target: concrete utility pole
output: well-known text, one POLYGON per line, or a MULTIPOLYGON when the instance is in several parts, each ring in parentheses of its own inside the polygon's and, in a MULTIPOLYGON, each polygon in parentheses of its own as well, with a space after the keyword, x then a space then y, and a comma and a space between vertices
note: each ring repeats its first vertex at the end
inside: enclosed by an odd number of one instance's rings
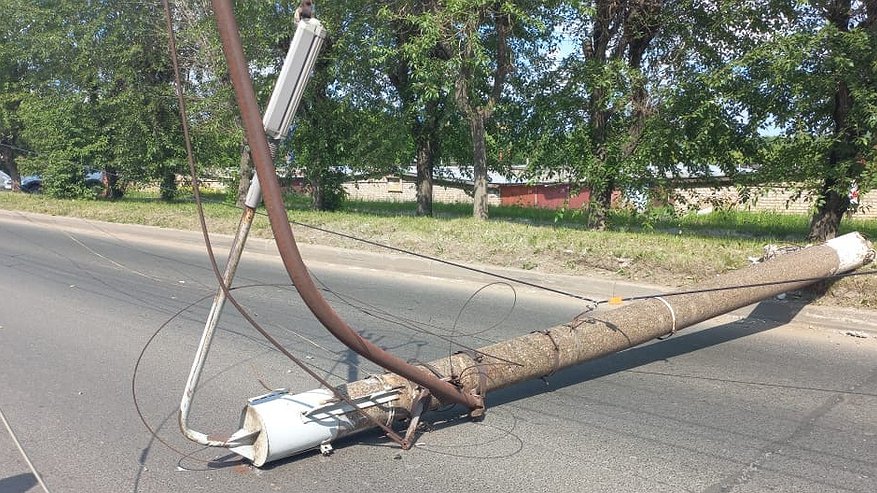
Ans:
MULTIPOLYGON (((801 288, 832 275, 851 271, 874 260, 872 245, 857 232, 827 242, 777 257, 687 288, 684 294, 666 295, 632 303, 617 309, 574 320, 569 323, 484 347, 472 353, 461 353, 429 363, 425 367, 469 392, 481 395, 520 382, 549 375, 558 370, 624 350, 784 292, 801 288)), ((387 373, 344 385, 340 390, 361 409, 357 412, 349 404, 341 402, 324 388, 295 395, 277 391, 251 400, 242 417, 242 429, 235 435, 251 438, 252 443, 230 449, 258 465, 318 447, 325 453, 331 450, 330 440, 374 427, 373 420, 386 423, 410 417, 414 428, 421 412, 438 407, 441 403, 425 394, 421 387, 395 374, 387 373), (364 413, 369 414, 374 420, 365 419, 364 413)))
MULTIPOLYGON (((302 299, 328 330, 351 349, 391 371, 332 390, 324 388, 294 395, 279 390, 250 400, 241 418, 241 429, 226 440, 212 440, 204 434, 186 434, 207 445, 223 446, 259 465, 316 448, 327 454, 334 439, 378 426, 395 435, 389 427, 394 421, 410 418, 409 431, 399 442, 408 447, 422 412, 444 404, 457 403, 467 407, 474 418, 484 413, 484 395, 489 391, 545 375, 570 366, 626 349, 789 290, 797 289, 834 274, 850 271, 873 260, 874 252, 869 242, 855 233, 725 275, 692 287, 684 294, 659 296, 591 317, 578 318, 569 323, 420 366, 413 366, 362 338, 338 316, 315 287, 297 249, 273 166, 265 130, 255 97, 230 0, 213 0, 216 19, 254 162, 264 192, 264 201, 283 263, 302 299)), ((181 425, 197 380, 197 375, 191 378, 181 409, 181 425)), ((266 332, 261 332, 285 354, 292 355, 266 332)), ((200 354, 192 368, 195 375, 202 363, 200 354)), ((207 323, 204 339, 209 339, 211 320, 207 323)), ((221 285, 225 297, 230 275, 221 285)))

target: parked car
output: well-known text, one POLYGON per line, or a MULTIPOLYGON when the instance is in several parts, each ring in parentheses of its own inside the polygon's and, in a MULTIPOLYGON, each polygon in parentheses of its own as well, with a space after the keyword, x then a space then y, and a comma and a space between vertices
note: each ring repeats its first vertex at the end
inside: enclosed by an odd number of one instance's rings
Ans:
POLYGON ((12 180, 10 176, 6 173, 0 170, 0 189, 5 190, 12 190, 12 180))
POLYGON ((42 189, 42 178, 38 175, 29 175, 21 178, 20 187, 20 191, 28 193, 41 193, 42 189))
MULTIPOLYGON (((21 178, 21 190, 27 193, 42 193, 42 179, 40 175, 29 175, 21 178)), ((85 184, 87 188, 94 189, 98 189, 103 187, 103 172, 98 170, 87 170, 85 176, 85 184)))

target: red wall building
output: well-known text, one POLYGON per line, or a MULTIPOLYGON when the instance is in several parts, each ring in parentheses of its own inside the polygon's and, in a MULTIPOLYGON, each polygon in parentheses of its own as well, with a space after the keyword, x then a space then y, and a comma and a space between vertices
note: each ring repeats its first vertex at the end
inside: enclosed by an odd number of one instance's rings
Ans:
POLYGON ((590 190, 584 189, 570 197, 570 184, 557 184, 534 185, 518 184, 499 184, 501 205, 544 208, 551 209, 557 209, 565 206, 572 209, 580 208, 588 202, 590 197, 590 190))

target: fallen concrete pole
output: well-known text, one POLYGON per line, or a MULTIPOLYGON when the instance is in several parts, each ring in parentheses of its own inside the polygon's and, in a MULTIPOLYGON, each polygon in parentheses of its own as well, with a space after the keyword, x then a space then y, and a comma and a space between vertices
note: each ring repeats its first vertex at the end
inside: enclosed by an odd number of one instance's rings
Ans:
MULTIPOLYGON (((830 276, 854 270, 874 260, 872 245, 857 232, 719 276, 712 280, 688 287, 683 294, 669 294, 631 303, 618 309, 578 318, 569 323, 484 347, 471 353, 459 353, 422 366, 462 387, 466 392, 482 394, 520 382, 549 375, 558 370, 624 350, 787 291, 798 289, 830 276)), ((230 449, 258 465, 319 447, 325 453, 331 450, 330 442, 334 439, 374 427, 373 421, 364 418, 364 412, 380 422, 389 423, 410 417, 415 424, 421 410, 432 409, 444 404, 427 397, 417 385, 395 374, 387 373, 344 385, 340 389, 361 411, 355 411, 349 403, 340 402, 329 390, 319 389, 294 395, 279 391, 252 399, 242 413, 241 428, 230 441, 241 445, 230 449)))

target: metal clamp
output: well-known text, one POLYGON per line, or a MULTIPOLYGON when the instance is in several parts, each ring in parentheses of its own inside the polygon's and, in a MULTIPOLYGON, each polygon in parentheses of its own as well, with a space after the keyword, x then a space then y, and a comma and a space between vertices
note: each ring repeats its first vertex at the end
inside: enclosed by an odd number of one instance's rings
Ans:
POLYGON ((662 297, 657 295, 654 299, 662 302, 668 309, 670 313, 671 317, 671 321, 672 325, 670 333, 665 336, 659 337, 656 339, 661 340, 665 340, 674 335, 677 331, 677 320, 675 311, 671 304, 662 297))
POLYGON ((552 334, 551 330, 545 330, 543 331, 535 331, 532 333, 538 333, 544 335, 548 337, 552 344, 554 349, 553 353, 553 359, 552 370, 546 374, 541 377, 544 380, 554 374, 559 370, 560 366, 560 347, 555 340, 552 334))
POLYGON ((404 451, 410 449, 414 444, 413 440, 417 427, 424 412, 429 409, 432 397, 428 389, 422 388, 413 401, 410 413, 411 415, 409 425, 401 445, 404 451))
POLYGON ((487 389, 487 380, 488 376, 483 364, 484 354, 471 350, 463 350, 454 354, 463 354, 469 357, 474 363, 473 367, 477 371, 478 380, 477 387, 471 390, 470 393, 478 405, 474 407, 470 408, 469 416, 474 419, 482 419, 486 410, 485 401, 485 397, 487 389))

